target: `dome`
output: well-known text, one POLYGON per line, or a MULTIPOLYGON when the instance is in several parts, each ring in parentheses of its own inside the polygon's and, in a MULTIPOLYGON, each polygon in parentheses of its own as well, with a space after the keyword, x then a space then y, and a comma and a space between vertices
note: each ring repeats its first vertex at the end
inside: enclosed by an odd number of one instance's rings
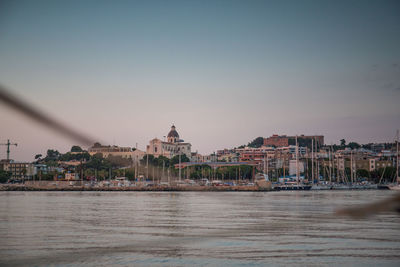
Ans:
POLYGON ((175 129, 175 127, 176 126, 172 125, 170 132, 169 132, 167 137, 170 138, 170 137, 175 138, 179 138, 179 134, 178 133, 175 129))

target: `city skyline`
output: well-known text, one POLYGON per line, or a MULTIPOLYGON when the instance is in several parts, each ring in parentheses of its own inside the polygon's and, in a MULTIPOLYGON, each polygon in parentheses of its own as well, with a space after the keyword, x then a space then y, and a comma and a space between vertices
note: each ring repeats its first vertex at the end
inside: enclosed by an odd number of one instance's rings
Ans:
MULTIPOLYGON (((173 122, 181 137, 192 144, 192 150, 203 154, 246 144, 258 136, 267 137, 273 134, 323 134, 327 144, 338 143, 341 138, 359 143, 392 142, 400 125, 400 110, 397 105, 400 94, 400 6, 399 1, 254 1, 250 3, 243 1, 160 1, 136 2, 118 1, 114 3, 103 1, 1 1, 0 9, 0 84, 50 115, 105 144, 135 147, 144 150, 150 139, 166 135, 173 122)), ((10 151, 13 159, 32 161, 35 154, 43 153, 50 148, 65 152, 76 143, 54 133, 22 117, 2 104, 0 108, 0 142, 4 144, 8 139, 19 144, 10 151)), ((0 158, 6 158, 5 147, 0 147, 0 158)))

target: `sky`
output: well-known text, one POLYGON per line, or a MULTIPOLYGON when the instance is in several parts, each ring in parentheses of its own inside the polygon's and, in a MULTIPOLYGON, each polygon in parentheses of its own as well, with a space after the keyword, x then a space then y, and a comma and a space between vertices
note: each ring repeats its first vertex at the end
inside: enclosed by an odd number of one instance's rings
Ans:
MULTIPOLYGON (((77 1, 38 1, 0 0, 0 83, 16 95, 57 119, 105 144, 144 148, 154 136, 162 139, 174 123, 181 138, 192 144, 192 150, 204 154, 245 144, 259 136, 267 137, 273 134, 323 134, 327 144, 339 143, 340 138, 361 143, 378 142, 392 142, 400 125, 400 1, 329 1, 325 0, 311 1, 218 1, 77 1)), ((76 143, 29 120, 0 103, 0 142, 5 143, 9 139, 19 145, 11 148, 11 158, 21 161, 32 161, 35 154, 45 154, 48 148, 66 152, 76 143)), ((6 149, 3 145, 0 149, 0 158, 6 158, 6 149)))

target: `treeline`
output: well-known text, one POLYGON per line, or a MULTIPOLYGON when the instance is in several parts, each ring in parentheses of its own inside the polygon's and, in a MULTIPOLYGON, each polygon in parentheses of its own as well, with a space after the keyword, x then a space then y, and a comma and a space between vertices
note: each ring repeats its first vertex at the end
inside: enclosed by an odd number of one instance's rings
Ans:
POLYGON ((59 160, 60 161, 69 161, 73 160, 84 161, 89 161, 91 158, 90 154, 86 151, 83 151, 80 147, 76 146, 73 146, 70 152, 63 154, 56 150, 50 149, 48 149, 45 157, 44 158, 42 154, 39 154, 35 155, 36 164, 37 163, 41 163, 45 164, 49 166, 57 166, 59 160), (79 151, 72 151, 77 149, 77 147, 81 150, 79 151), (80 153, 75 153, 75 152, 79 152, 80 153))

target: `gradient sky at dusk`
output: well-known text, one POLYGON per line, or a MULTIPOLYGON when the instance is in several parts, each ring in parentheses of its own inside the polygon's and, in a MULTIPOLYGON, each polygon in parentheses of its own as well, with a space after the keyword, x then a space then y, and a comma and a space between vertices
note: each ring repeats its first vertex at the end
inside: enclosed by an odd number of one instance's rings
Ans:
MULTIPOLYGON (((192 149, 201 153, 210 153, 219 149, 239 146, 258 136, 269 136, 273 134, 324 134, 328 143, 338 143, 340 139, 359 142, 392 141, 400 124, 400 1, 139 1, 2 1, 0 3, 0 83, 22 98, 38 106, 42 110, 105 143, 144 148, 151 138, 165 136, 173 122, 182 138, 192 143, 192 149)), ((39 126, 0 104, 0 140, 3 144, 8 138, 20 144, 17 148, 12 148, 12 158, 19 160, 33 160, 33 156, 52 148, 65 152, 75 143, 39 126)), ((0 158, 5 158, 5 146, 0 149, 0 158)))

